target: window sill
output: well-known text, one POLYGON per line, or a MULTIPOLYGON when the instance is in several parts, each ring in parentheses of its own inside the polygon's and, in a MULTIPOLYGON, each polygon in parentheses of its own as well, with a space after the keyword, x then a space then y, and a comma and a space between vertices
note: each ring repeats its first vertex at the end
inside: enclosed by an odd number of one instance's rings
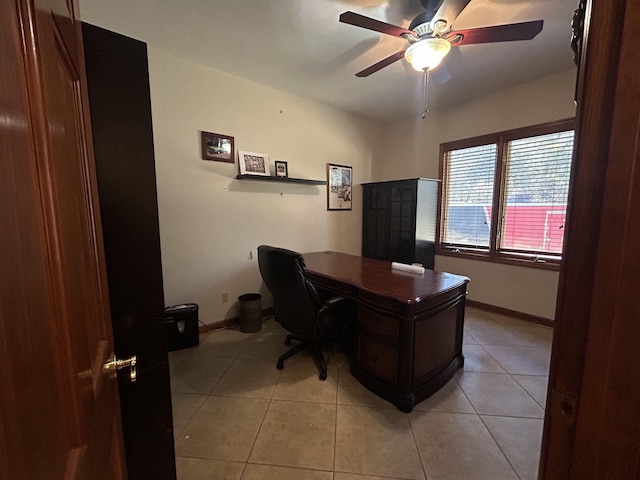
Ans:
POLYGON ((536 261, 520 257, 511 256, 502 254, 498 256, 492 256, 488 253, 477 253, 465 251, 455 252, 449 249, 437 248, 436 251, 436 255, 446 256, 495 263, 532 268, 555 271, 560 271, 560 262, 546 261, 547 262, 536 261))

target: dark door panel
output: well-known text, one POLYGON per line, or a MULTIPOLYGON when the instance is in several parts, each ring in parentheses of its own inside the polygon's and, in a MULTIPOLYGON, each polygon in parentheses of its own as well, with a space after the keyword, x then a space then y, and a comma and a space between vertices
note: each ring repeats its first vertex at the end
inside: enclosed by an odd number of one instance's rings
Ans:
POLYGON ((126 459, 129 479, 175 480, 175 466, 167 347, 164 320, 164 306, 151 109, 146 44, 142 42, 87 24, 83 24, 84 43, 96 165, 116 354, 120 359, 137 355, 138 380, 132 384, 126 370, 119 373, 119 383, 126 459))

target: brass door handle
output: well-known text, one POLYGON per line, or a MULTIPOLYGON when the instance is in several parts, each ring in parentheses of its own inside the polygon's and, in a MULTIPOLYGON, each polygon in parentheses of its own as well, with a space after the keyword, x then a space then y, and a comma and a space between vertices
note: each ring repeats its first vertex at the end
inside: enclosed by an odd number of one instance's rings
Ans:
POLYGON ((116 354, 112 354, 108 361, 104 364, 103 368, 103 372, 108 373, 115 372, 125 368, 129 368, 130 380, 133 384, 137 379, 137 371, 136 367, 137 361, 137 356, 135 355, 127 359, 117 359, 115 355, 116 354))

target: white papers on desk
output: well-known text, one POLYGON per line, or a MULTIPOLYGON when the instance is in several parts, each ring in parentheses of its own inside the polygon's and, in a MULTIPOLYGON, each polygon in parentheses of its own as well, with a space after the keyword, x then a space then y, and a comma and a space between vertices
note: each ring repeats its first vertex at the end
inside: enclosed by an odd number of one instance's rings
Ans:
POLYGON ((410 265, 396 262, 392 262, 391 267, 392 265, 392 269, 395 269, 404 271, 417 274, 423 274, 425 270, 424 266, 410 265))

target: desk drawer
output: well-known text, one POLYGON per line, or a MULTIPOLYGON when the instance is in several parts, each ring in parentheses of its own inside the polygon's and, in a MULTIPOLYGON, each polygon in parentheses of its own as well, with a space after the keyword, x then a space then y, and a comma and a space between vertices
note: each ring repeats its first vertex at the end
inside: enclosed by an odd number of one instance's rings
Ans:
POLYGON ((330 279, 307 272, 307 277, 311 282, 314 286, 326 289, 335 294, 352 298, 354 295, 354 288, 350 285, 335 281, 333 281, 330 279))
POLYGON ((393 348, 382 344, 364 334, 360 333, 357 338, 357 352, 356 359, 359 366, 370 374, 392 385, 396 385, 398 381, 398 352, 393 348))
POLYGON ((358 291, 358 300, 362 303, 372 305, 380 309, 387 311, 391 313, 401 313, 403 307, 403 303, 389 298, 384 297, 380 295, 376 295, 369 293, 365 291, 358 291))
POLYGON ((368 330, 375 332, 396 343, 399 339, 400 323, 398 319, 381 314, 360 306, 359 310, 358 319, 359 326, 361 326, 368 330))

